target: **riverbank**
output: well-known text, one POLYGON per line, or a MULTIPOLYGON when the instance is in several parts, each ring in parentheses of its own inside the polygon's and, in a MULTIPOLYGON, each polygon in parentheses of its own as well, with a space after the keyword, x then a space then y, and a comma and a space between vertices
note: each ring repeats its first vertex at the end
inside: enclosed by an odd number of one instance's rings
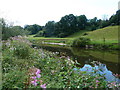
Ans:
MULTIPOLYGON (((37 37, 38 38, 34 37, 30 38, 28 36, 28 40, 29 40, 33 43, 39 45, 41 44, 46 45, 53 45, 54 46, 59 45, 57 46, 61 45, 69 47, 77 47, 81 48, 81 47, 80 43, 76 41, 79 41, 79 38, 76 39, 72 38, 49 38, 39 37, 41 38, 37 37), (73 43, 75 40, 75 45, 73 45, 73 43)), ((83 45, 85 46, 82 46, 82 48, 94 49, 98 49, 103 50, 101 49, 114 50, 119 50, 120 48, 117 40, 106 40, 105 42, 102 40, 96 40, 98 41, 91 40, 93 41, 89 41, 91 42, 83 45)), ((85 41, 81 42, 81 43, 85 43, 83 42, 85 41)))
POLYGON ((120 27, 120 26, 111 26, 107 27, 100 29, 92 31, 86 30, 81 31, 73 34, 73 35, 63 38, 47 37, 48 38, 44 37, 34 37, 34 35, 30 35, 26 38, 29 40, 39 44, 44 43, 50 44, 50 43, 54 44, 53 43, 60 45, 58 44, 61 43, 67 46, 77 47, 81 47, 81 45, 81 44, 85 44, 83 45, 82 46, 83 47, 88 48, 99 49, 103 49, 116 50, 120 50, 118 38, 118 30, 120 27), (86 42, 85 40, 87 38, 91 41, 88 43, 84 43, 86 42), (83 38, 81 42, 80 38, 83 38))
MULTIPOLYGON (((31 45, 33 44, 23 38, 14 37, 12 40, 3 41, 3 58, 2 62, 3 68, 3 89, 8 88, 102 88, 119 87, 119 84, 115 82, 108 82, 104 80, 104 76, 100 75, 101 74, 96 74, 92 76, 84 71, 78 71, 74 70, 74 68, 78 68, 79 69, 76 65, 77 63, 75 62, 69 57, 63 55, 59 55, 61 54, 57 52, 50 52, 36 47, 32 48, 31 45), (40 72, 35 75, 39 75, 36 77, 34 77, 34 74, 32 78, 29 77, 28 72, 31 68, 38 68, 36 69, 40 72), (37 82, 36 80, 37 78, 37 82)), ((96 73, 96 71, 95 71, 91 74, 96 73)))

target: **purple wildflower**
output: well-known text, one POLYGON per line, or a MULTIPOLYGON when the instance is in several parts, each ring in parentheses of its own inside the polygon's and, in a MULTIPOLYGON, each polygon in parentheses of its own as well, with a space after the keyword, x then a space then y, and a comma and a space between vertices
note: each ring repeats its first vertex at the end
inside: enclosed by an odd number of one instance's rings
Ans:
POLYGON ((46 88, 46 84, 44 84, 39 86, 41 86, 41 88, 46 88))
POLYGON ((39 74, 40 74, 40 70, 38 69, 37 68, 36 75, 39 74))
POLYGON ((97 83, 100 81, 96 80, 96 84, 97 83))
POLYGON ((37 82, 36 84, 37 80, 33 80, 35 81, 31 81, 31 85, 32 84, 35 86, 37 86, 37 82))
POLYGON ((32 76, 34 77, 30 77, 35 80, 36 78, 36 76, 32 76))
POLYGON ((39 74, 37 74, 36 77, 39 78, 42 76, 39 74))

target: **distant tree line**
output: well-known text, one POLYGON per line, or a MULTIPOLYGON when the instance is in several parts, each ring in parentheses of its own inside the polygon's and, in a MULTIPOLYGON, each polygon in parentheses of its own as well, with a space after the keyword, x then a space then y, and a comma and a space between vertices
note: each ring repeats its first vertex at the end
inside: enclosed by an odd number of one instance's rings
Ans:
POLYGON ((75 16, 73 14, 65 15, 64 18, 63 16, 59 22, 52 21, 48 21, 44 27, 35 35, 38 36, 53 37, 65 37, 70 35, 81 30, 94 30, 106 27, 106 26, 119 25, 120 25, 120 10, 118 10, 115 15, 113 15, 108 19, 97 19, 97 17, 95 17, 92 19, 87 19, 87 17, 85 15, 75 16))
POLYGON ((20 26, 14 26, 7 24, 3 18, 0 18, 0 31, 1 29, 2 33, 0 33, 1 34, 1 38, 0 39, 5 40, 6 40, 11 37, 18 36, 19 35, 24 36, 29 34, 29 32, 22 27, 20 26))
POLYGON ((112 15, 109 19, 97 19, 97 17, 95 17, 92 19, 87 19, 87 17, 85 15, 75 16, 72 14, 66 15, 60 19, 61 20, 57 22, 53 21, 48 21, 45 26, 41 26, 36 24, 32 25, 25 25, 24 27, 18 26, 11 26, 7 25, 4 19, 0 19, 0 24, 2 27, 2 38, 5 39, 6 39, 12 36, 21 35, 26 35, 31 34, 29 35, 35 34, 36 37, 44 36, 45 37, 66 37, 72 34, 81 30, 94 30, 106 27, 107 26, 120 25, 120 10, 119 10, 115 13, 117 14, 112 15))

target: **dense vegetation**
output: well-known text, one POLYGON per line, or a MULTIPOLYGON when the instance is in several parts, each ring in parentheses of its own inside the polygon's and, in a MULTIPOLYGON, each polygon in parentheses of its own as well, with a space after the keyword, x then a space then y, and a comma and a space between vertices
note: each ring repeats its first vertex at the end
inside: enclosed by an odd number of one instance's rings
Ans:
POLYGON ((54 88, 111 88, 118 87, 120 86, 117 82, 113 81, 114 82, 108 82, 104 80, 106 78, 102 75, 101 75, 94 70, 90 73, 89 74, 85 71, 81 71, 75 66, 79 63, 73 61, 70 57, 63 55, 65 54, 61 54, 58 52, 50 52, 40 49, 39 49, 36 47, 32 48, 30 42, 24 38, 20 36, 18 37, 12 37, 11 40, 3 41, 3 46, 2 50, 3 54, 3 58, 2 62, 3 66, 2 67, 3 71, 2 77, 3 75, 3 89, 10 88, 54 88))
POLYGON ((30 33, 26 30, 23 30, 25 29, 20 26, 14 26, 7 24, 3 18, 0 18, 0 25, 1 29, 0 30, 2 30, 2 40, 7 40, 8 38, 20 35, 24 36, 29 34, 30 33))

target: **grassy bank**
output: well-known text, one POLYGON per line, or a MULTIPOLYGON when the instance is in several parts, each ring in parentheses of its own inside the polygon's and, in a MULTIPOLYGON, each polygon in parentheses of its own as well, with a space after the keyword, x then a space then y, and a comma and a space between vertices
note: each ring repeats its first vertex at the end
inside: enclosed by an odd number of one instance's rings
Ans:
MULTIPOLYGON (((101 49, 120 49, 118 43, 119 40, 117 39, 119 38, 118 35, 118 31, 120 27, 120 26, 110 26, 108 27, 107 27, 93 31, 85 32, 86 33, 82 36, 80 37, 85 38, 91 39, 89 40, 92 42, 88 43, 88 44, 93 46, 94 48, 101 49)), ((80 41, 80 38, 73 40, 77 42, 79 39, 80 41)))
MULTIPOLYGON (((49 37, 50 38, 42 37, 34 37, 34 35, 29 35, 28 39, 32 41, 34 41, 38 43, 43 42, 58 43, 64 43, 68 45, 68 46, 72 46, 70 45, 75 46, 73 45, 72 45, 74 41, 79 39, 81 37, 85 38, 89 38, 91 42, 90 41, 89 45, 94 45, 94 48, 100 49, 104 48, 105 49, 119 49, 118 40, 118 28, 120 28, 120 26, 111 26, 107 27, 93 31, 84 30, 77 32, 72 35, 69 35, 71 36, 65 38, 61 38, 49 37)), ((76 46, 78 46, 77 44, 76 46)))
POLYGON ((118 43, 117 40, 118 42, 118 30, 120 27, 120 26, 110 26, 108 27, 107 27, 100 29, 90 32, 86 33, 89 35, 84 36, 88 38, 89 38, 94 41, 100 41, 98 40, 103 41, 103 39, 105 39, 107 43, 107 41, 110 43, 114 42, 113 43, 115 42, 118 43))
POLYGON ((100 88, 119 87, 119 86, 116 82, 110 82, 104 81, 104 76, 97 74, 95 74, 97 72, 95 71, 90 74, 85 74, 88 72, 79 71, 75 71, 74 68, 79 69, 76 66, 77 63, 73 62, 71 58, 70 57, 61 55, 57 52, 50 52, 40 49, 31 47, 31 43, 23 38, 14 37, 12 40, 3 41, 3 58, 2 62, 3 68, 2 69, 3 75, 2 73, 3 79, 3 89, 8 88, 100 88), (90 75, 94 73, 95 75, 90 75))

